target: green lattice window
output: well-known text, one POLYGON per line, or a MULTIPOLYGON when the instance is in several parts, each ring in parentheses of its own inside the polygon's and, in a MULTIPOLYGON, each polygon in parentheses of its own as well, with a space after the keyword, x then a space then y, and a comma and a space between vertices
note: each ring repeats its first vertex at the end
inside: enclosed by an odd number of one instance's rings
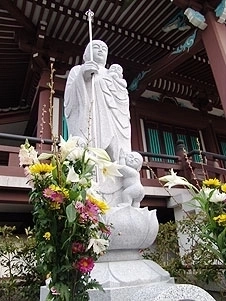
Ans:
MULTIPOLYGON (((178 140, 182 140, 185 146, 186 151, 190 151, 195 149, 199 149, 200 141, 199 132, 194 130, 176 127, 175 126, 165 125, 154 123, 146 123, 145 127, 147 135, 146 134, 147 139, 146 139, 148 151, 154 154, 163 154, 172 155, 172 156, 176 155, 175 150, 176 143, 178 140)), ((195 155, 193 159, 197 162, 200 162, 200 155, 195 155)), ((154 158, 151 160, 161 162, 164 161, 160 158, 154 158)), ((167 162, 172 163, 175 161, 171 159, 168 159, 167 162)))
POLYGON ((220 146, 222 154, 222 155, 226 156, 226 141, 220 141, 220 146))
MULTIPOLYGON (((220 154, 226 156, 226 137, 221 137, 223 136, 219 137, 218 136, 219 148, 220 150, 220 154)), ((225 168, 226 166, 226 161, 223 161, 223 164, 225 168)))

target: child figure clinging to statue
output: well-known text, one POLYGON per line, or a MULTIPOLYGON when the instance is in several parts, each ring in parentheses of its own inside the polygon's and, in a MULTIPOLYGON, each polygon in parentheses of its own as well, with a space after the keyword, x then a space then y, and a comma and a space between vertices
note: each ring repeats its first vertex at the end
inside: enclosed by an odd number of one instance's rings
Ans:
POLYGON ((140 207, 140 203, 144 196, 144 188, 141 183, 140 180, 140 175, 139 171, 140 171, 142 166, 143 160, 142 156, 137 152, 133 151, 122 156, 120 161, 121 161, 122 168, 120 168, 120 172, 123 176, 123 189, 121 197, 122 203, 130 204, 131 206, 136 207, 140 207))

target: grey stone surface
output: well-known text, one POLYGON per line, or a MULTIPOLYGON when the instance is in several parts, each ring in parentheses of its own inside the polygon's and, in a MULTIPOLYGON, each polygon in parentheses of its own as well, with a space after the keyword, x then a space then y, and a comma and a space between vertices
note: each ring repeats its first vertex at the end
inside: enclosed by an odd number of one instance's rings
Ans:
POLYGON ((90 291, 90 300, 93 301, 147 301, 216 301, 213 297, 204 290, 199 287, 193 285, 185 284, 175 284, 167 282, 161 282, 159 283, 146 285, 144 286, 139 286, 125 287, 112 289, 108 289, 104 292, 94 291, 90 291))
POLYGON ((154 301, 189 301, 213 301, 215 300, 211 295, 201 288, 193 285, 187 284, 178 284, 168 288, 168 289, 164 291, 155 298, 154 301))
POLYGON ((163 269, 156 263, 150 260, 129 260, 125 261, 104 262, 96 263, 91 275, 92 278, 97 280, 103 287, 105 289, 123 287, 129 287, 142 285, 146 285, 162 282, 169 282, 173 281, 168 272, 163 269))
POLYGON ((165 282, 160 282, 162 283, 157 283, 153 285, 151 284, 141 285, 126 287, 122 287, 107 289, 105 289, 105 292, 101 292, 96 290, 89 291, 90 301, 140 301, 153 300, 154 297, 158 295, 158 294, 161 290, 161 288, 171 286, 172 284, 165 282), (146 291, 149 289, 151 290, 151 294, 146 295, 146 291))
POLYGON ((40 301, 46 301, 47 296, 49 292, 48 288, 45 286, 41 286, 40 289, 40 301))
MULTIPOLYGON (((169 282, 162 281, 157 283, 149 284, 110 288, 106 288, 104 292, 97 290, 90 290, 89 294, 90 298, 90 301, 154 301, 216 301, 213 297, 204 290, 199 287, 193 285, 185 284, 176 284, 169 282)), ((40 301, 45 301, 48 293, 46 286, 42 286, 40 293, 40 301)))
MULTIPOLYGON (((116 207, 111 207, 104 217, 107 224, 112 224, 113 226, 111 232, 109 250, 137 250, 147 248, 152 245, 158 233, 159 225, 156 214, 156 210, 149 211, 147 207, 143 208, 135 208, 128 204, 121 204, 116 207)), ((129 256, 126 260, 130 260, 129 256)))

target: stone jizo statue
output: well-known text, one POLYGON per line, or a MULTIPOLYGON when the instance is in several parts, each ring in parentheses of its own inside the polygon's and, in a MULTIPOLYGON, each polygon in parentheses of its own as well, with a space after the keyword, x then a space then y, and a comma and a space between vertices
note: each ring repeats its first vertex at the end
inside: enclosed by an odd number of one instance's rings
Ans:
POLYGON ((69 134, 73 136, 79 136, 87 140, 90 145, 102 148, 106 150, 113 161, 119 162, 120 151, 131 152, 131 132, 129 106, 129 100, 126 82, 123 78, 123 71, 121 66, 117 64, 113 64, 109 69, 105 68, 108 52, 108 46, 102 41, 93 39, 92 43, 93 57, 93 61, 90 60, 90 43, 86 48, 83 56, 84 62, 82 65, 74 66, 71 70, 68 77, 65 90, 65 114, 67 122, 69 134), (92 88, 92 80, 93 82, 93 91, 92 88))
POLYGON ((131 131, 129 105, 129 100, 126 80, 123 77, 123 68, 118 64, 112 64, 108 69, 105 67, 108 53, 108 47, 103 41, 97 40, 92 40, 92 56, 89 42, 86 48, 83 57, 84 63, 78 66, 74 66, 71 70, 68 77, 65 90, 65 98, 64 105, 69 134, 73 136, 78 136, 86 140, 89 145, 105 149, 108 153, 112 160, 122 165, 121 172, 123 177, 115 179, 115 183, 105 182, 100 178, 99 183, 100 189, 103 195, 110 206, 116 206, 121 203, 125 203, 135 207, 139 207, 144 194, 140 179, 139 171, 142 165, 142 158, 137 152, 131 152, 131 131), (123 160, 122 159, 122 154, 129 154, 123 160), (93 56, 93 60, 89 59, 93 56))

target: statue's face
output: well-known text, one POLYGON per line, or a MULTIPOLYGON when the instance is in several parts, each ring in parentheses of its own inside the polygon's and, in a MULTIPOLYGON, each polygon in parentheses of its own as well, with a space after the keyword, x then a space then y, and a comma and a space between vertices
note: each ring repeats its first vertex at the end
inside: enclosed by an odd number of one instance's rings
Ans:
MULTIPOLYGON (((93 60, 97 63, 101 65, 105 66, 107 60, 108 48, 106 44, 102 41, 98 40, 93 40, 92 42, 93 56, 93 60)), ((84 60, 86 61, 90 60, 90 44, 87 45, 84 55, 84 60)))
POLYGON ((125 159, 126 163, 126 165, 135 169, 138 170, 141 168, 143 159, 142 160, 142 156, 138 153, 136 152, 132 152, 128 154, 127 155, 125 159))
POLYGON ((123 70, 121 66, 118 64, 112 64, 109 69, 110 71, 115 72, 122 78, 123 74, 123 70))
POLYGON ((98 42, 93 41, 95 42, 92 43, 93 53, 93 57, 94 61, 100 64, 105 65, 106 63, 108 51, 106 44, 100 41, 98 42))

